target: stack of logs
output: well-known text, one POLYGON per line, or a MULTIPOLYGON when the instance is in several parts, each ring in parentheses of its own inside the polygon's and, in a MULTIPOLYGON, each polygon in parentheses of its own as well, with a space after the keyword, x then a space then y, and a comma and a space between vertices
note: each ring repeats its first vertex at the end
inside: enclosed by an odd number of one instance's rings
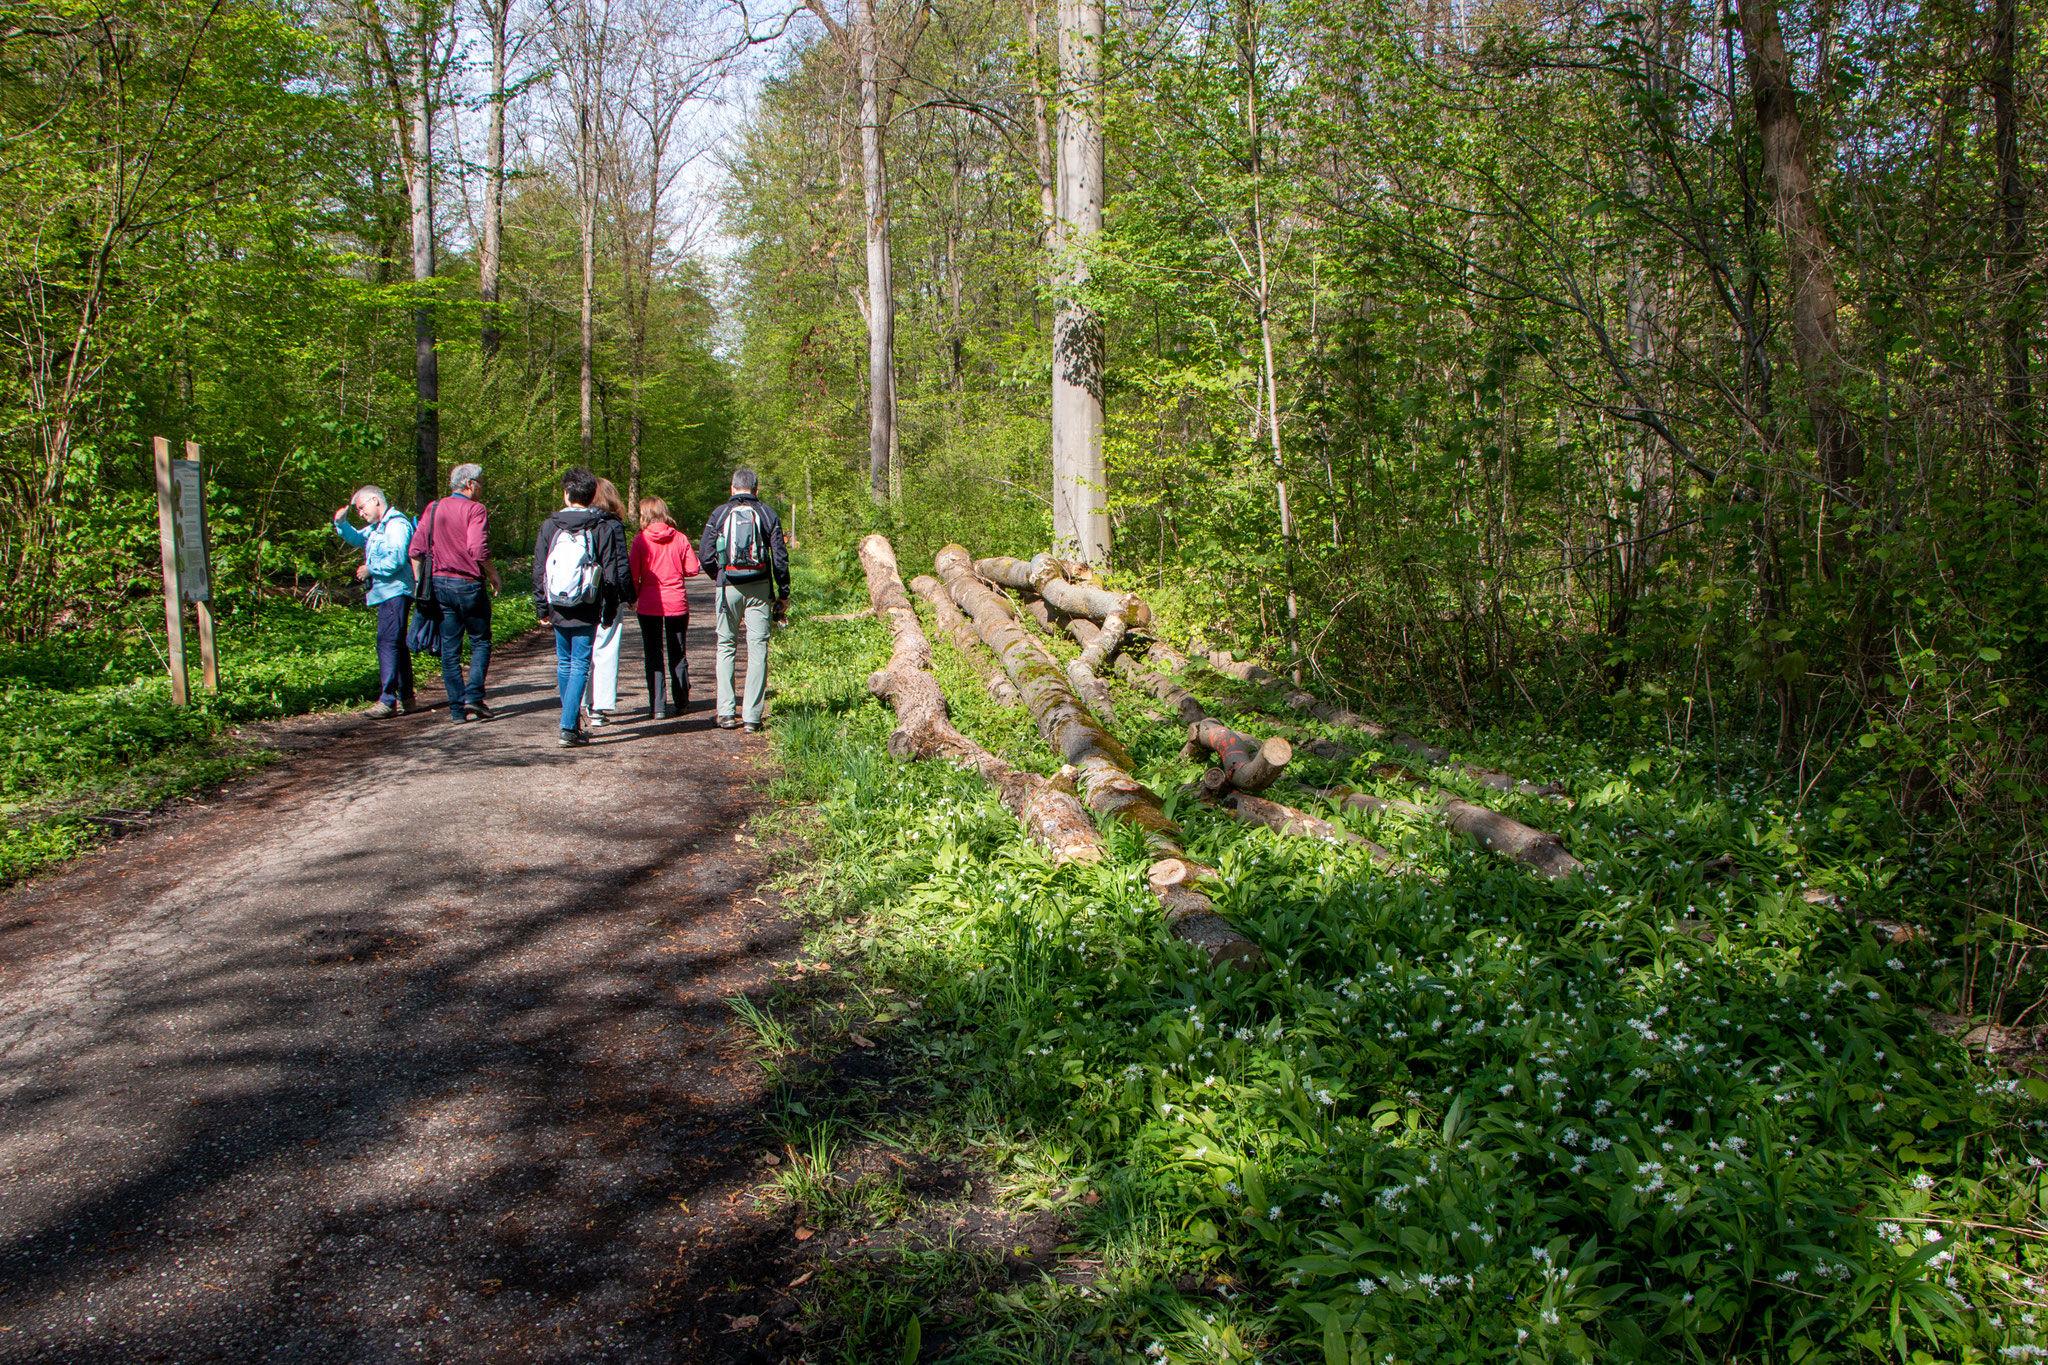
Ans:
MULTIPOLYGON (((1004 557, 975 560, 959 545, 948 545, 934 560, 938 577, 918 576, 910 585, 998 704, 1024 706, 1064 766, 1051 779, 1010 766, 955 728, 931 666, 931 650, 885 537, 871 534, 859 547, 873 614, 892 632, 891 660, 868 679, 871 692, 893 705, 899 724, 888 745, 898 757, 943 758, 976 771, 1056 862, 1100 862, 1106 846, 1096 826, 1114 821, 1137 829, 1154 858, 1148 880, 1174 935, 1204 950, 1212 966, 1256 970, 1264 964, 1263 951, 1215 911, 1202 888, 1216 873, 1189 858, 1160 797, 1133 775, 1131 757, 1102 721, 1115 722, 1103 671, 1113 664, 1131 686, 1168 706, 1188 729, 1184 757, 1214 757, 1195 787, 1196 795, 1237 818, 1277 832, 1360 848, 1390 872, 1420 875, 1387 850, 1333 822, 1262 795, 1283 779, 1298 747, 1285 738, 1247 735, 1215 719, 1175 676, 1201 665, 1258 689, 1267 702, 1367 736, 1379 747, 1458 774, 1480 786, 1526 796, 1563 797, 1564 789, 1460 762, 1449 752, 1320 698, 1259 667, 1196 641, 1193 660, 1146 633, 1153 615, 1138 595, 1108 590, 1087 569, 1041 554, 1028 561, 1004 557), (1063 665, 1025 627, 1050 638, 1072 638, 1081 652, 1063 665), (1021 612, 997 588, 1016 593, 1021 612)), ((1342 787, 1311 790, 1331 805, 1440 820, 1480 845, 1557 881, 1584 870, 1557 837, 1465 799, 1396 763, 1372 767, 1374 777, 1412 789, 1412 802, 1342 787)), ((1304 734, 1298 748, 1322 760, 1347 763, 1358 755, 1342 745, 1304 734)), ((1925 931, 1867 917, 1838 905, 1845 917, 1897 942, 1925 931)))
MULTIPOLYGON (((920 575, 911 586, 999 704, 1023 704, 1064 767, 1050 780, 1007 766, 955 729, 930 666, 931 653, 885 537, 873 535, 859 548, 874 614, 892 633, 892 658, 868 685, 895 708, 900 724, 889 745, 898 756, 947 759, 977 771, 1056 861, 1094 861, 1102 856, 1101 838, 1092 824, 1120 823, 1137 829, 1154 858, 1148 879, 1175 936, 1203 948, 1213 966, 1258 968, 1262 951, 1215 911, 1201 887, 1216 874, 1188 857, 1160 796, 1134 777, 1130 755, 1097 717, 1114 718, 1101 672, 1113 663, 1131 685, 1171 706, 1187 729, 1186 756, 1215 758, 1196 787, 1198 795, 1237 817, 1281 833, 1359 847, 1389 870, 1413 872, 1390 852, 1332 822, 1260 795, 1284 777, 1295 750, 1286 738, 1246 735, 1211 717, 1192 693, 1171 678, 1191 662, 1159 640, 1147 641, 1143 659, 1127 648, 1153 621, 1139 596, 1105 589, 1084 569, 1042 554, 1028 561, 1004 557, 974 560, 964 548, 950 544, 935 557, 936 579, 920 575), (1063 666, 1025 627, 1051 637, 1070 636, 1081 652, 1063 666), (998 588, 1009 588, 1023 604, 1021 613, 998 588)), ((1411 782, 1427 792, 1427 807, 1338 788, 1320 794, 1338 804, 1436 815, 1482 844, 1556 879, 1580 870, 1557 838, 1433 787, 1403 769, 1375 769, 1376 775, 1411 782)), ((1305 747, 1320 758, 1346 760, 1351 752, 1326 741, 1308 740, 1305 747)), ((1549 791, 1474 768, 1507 790, 1549 791)), ((1335 711, 1298 690, 1289 702, 1335 711)), ((1264 683, 1246 665, 1228 669, 1247 682, 1264 683)), ((1378 739, 1395 732, 1365 722, 1357 726, 1378 739)), ((1234 661, 1209 651, 1211 666, 1234 661)), ((1431 752, 1417 755, 1441 762, 1450 756, 1431 752)))

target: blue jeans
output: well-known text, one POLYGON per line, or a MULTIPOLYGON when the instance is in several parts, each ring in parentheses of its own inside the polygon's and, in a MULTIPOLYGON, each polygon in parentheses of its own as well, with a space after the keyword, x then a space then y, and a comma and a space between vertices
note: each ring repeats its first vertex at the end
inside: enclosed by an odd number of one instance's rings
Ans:
POLYGON ((409 594, 403 594, 377 603, 377 650, 380 678, 380 700, 388 706, 402 701, 410 705, 414 699, 414 679, 411 654, 406 641, 412 602, 409 594))
POLYGON ((459 714, 484 699, 485 682, 491 651, 492 602, 485 585, 477 580, 436 574, 433 578, 434 592, 443 609, 441 636, 442 677, 452 710, 459 714), (466 687, 461 659, 462 642, 466 634, 472 650, 466 687))
POLYGON ((554 627, 557 655, 557 676, 561 707, 560 729, 566 731, 578 730, 581 705, 590 677, 596 629, 595 625, 559 626, 554 627))

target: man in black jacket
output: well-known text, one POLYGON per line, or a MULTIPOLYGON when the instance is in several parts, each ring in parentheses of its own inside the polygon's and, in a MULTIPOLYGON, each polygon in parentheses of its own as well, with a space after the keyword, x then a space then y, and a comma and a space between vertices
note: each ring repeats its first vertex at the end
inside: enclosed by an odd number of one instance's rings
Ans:
POLYGON ((741 466, 731 475, 731 499, 712 512, 703 534, 699 556, 705 571, 716 583, 716 638, 717 725, 736 729, 742 722, 736 712, 734 679, 737 634, 743 619, 747 640, 747 665, 743 722, 748 733, 760 732, 765 695, 768 640, 774 621, 786 617, 790 578, 786 543, 775 511, 759 499, 756 472, 741 466))
POLYGON ((595 635, 599 624, 609 625, 632 592, 626 535, 618 516, 590 505, 596 494, 597 478, 590 469, 578 466, 563 475, 564 507, 542 524, 537 537, 533 561, 534 599, 541 623, 554 626, 557 649, 558 685, 561 700, 560 745, 569 748, 589 743, 579 726, 580 705, 589 679, 595 635))

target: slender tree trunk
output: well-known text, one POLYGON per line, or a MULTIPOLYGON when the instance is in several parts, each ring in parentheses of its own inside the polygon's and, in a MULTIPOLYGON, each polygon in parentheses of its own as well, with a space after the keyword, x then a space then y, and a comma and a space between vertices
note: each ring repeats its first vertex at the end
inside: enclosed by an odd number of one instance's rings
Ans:
POLYGON ((632 376, 628 477, 628 508, 637 519, 642 483, 642 468, 645 428, 645 394, 647 363, 647 344, 653 270, 659 219, 660 178, 658 160, 651 170, 646 210, 648 218, 640 252, 639 277, 634 305, 631 366, 632 376))
POLYGON ((579 218, 581 267, 579 404, 582 463, 589 467, 593 458, 594 432, 595 247, 597 192, 594 121, 591 96, 587 86, 577 112, 579 143, 579 218))
MULTIPOLYGON (((411 211, 413 281, 424 290, 436 274, 432 164, 432 111, 430 93, 432 42, 424 31, 418 37, 410 115, 412 148, 407 169, 411 211)), ((423 298, 415 302, 416 471, 416 500, 423 509, 439 487, 438 364, 435 309, 423 298)))
POLYGON ((499 293, 503 212, 507 46, 510 0, 485 0, 483 7, 491 49, 491 86, 486 141, 486 174, 479 258, 481 317, 481 349, 486 361, 496 358, 500 346, 499 293))
POLYGON ((1258 315, 1261 338, 1265 414, 1276 483, 1276 501, 1283 543, 1287 615, 1287 640, 1293 680, 1298 687, 1302 679, 1299 624, 1299 604, 1295 581, 1298 545, 1281 434, 1277 398, 1277 376, 1271 309, 1272 292, 1263 211, 1263 174, 1262 135, 1258 97, 1258 21, 1254 5, 1248 3, 1244 13, 1245 113, 1252 177, 1251 227, 1256 254, 1258 315))
POLYGON ((869 344, 870 444, 870 495, 878 505, 894 501, 901 484, 896 465, 896 422, 893 342, 894 316, 888 176, 883 124, 883 100, 878 72, 880 41, 873 0, 859 0, 854 21, 859 73, 862 171, 864 197, 869 344))
POLYGON ((1842 400, 1842 369, 1837 330, 1839 296, 1829 260, 1830 252, 1812 184, 1809 155, 1775 0, 1738 0, 1746 61, 1776 218, 1785 245, 1794 353, 1804 385, 1821 474, 1838 515, 1862 475, 1863 449, 1859 429, 1842 400))
POLYGON ((1049 249, 1058 254, 1053 244, 1057 229, 1058 209, 1053 145, 1044 80, 1044 68, 1038 9, 1039 0, 1027 0, 1026 13, 1027 34, 1032 60, 1032 105, 1034 136, 1034 168, 1039 190, 1041 225, 1049 249))
POLYGON ((1100 104, 1104 15, 1101 0, 1057 0, 1060 83, 1057 206, 1060 230, 1056 238, 1058 298, 1052 350, 1052 452, 1055 544, 1061 556, 1106 564, 1111 551, 1102 448, 1104 354, 1101 324, 1083 297, 1091 280, 1087 258, 1101 232, 1105 166, 1100 104))
POLYGON ((2015 65, 2018 33, 2017 0, 1997 0, 1993 40, 1991 90, 1994 109, 1995 150, 1999 179, 2000 241, 2006 290, 2000 336, 2004 385, 2003 404, 2016 494, 2023 507, 2035 502, 2038 462, 2033 423, 2026 285, 2028 273, 2027 193, 2021 174, 2015 65))

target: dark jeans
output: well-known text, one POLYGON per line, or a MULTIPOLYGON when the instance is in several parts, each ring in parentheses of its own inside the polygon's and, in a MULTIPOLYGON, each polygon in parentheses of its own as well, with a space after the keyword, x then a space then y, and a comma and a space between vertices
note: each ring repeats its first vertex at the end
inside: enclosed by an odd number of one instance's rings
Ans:
POLYGON ((483 701, 491 647, 492 600, 484 584, 477 580, 436 574, 433 578, 434 592, 444 611, 441 632, 442 675, 452 711, 463 712, 472 704, 483 701), (461 659, 463 636, 467 635, 472 650, 466 687, 461 659))
POLYGON ((380 701, 389 706, 401 701, 410 704, 414 701, 414 678, 412 657, 406 641, 411 610, 411 599, 408 593, 377 603, 377 650, 380 678, 380 701))
POLYGON ((685 635, 688 623, 688 615, 656 616, 637 614, 643 636, 644 662, 651 712, 658 713, 680 714, 686 706, 688 694, 687 663, 684 651, 685 635))
POLYGON ((596 625, 558 626, 554 628, 557 648, 558 686, 561 702, 560 729, 565 732, 578 730, 581 704, 589 682, 596 630, 596 625))

